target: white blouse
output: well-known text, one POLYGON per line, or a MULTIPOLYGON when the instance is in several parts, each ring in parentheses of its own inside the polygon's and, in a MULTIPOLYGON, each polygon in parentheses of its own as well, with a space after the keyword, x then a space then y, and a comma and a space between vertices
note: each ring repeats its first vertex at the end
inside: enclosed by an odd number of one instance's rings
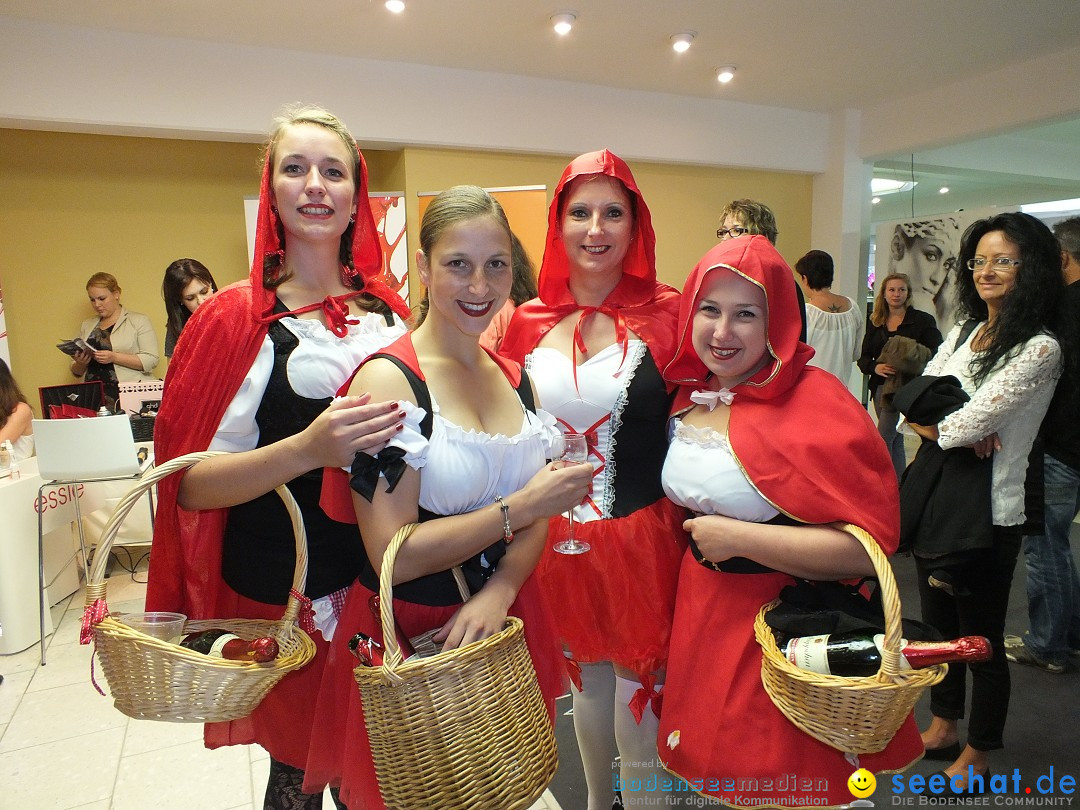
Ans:
POLYGON ((604 348, 577 367, 577 386, 575 390, 573 361, 559 350, 547 347, 538 347, 527 356, 525 366, 535 386, 540 402, 558 421, 566 432, 595 433, 595 445, 590 446, 590 461, 594 467, 592 489, 586 503, 574 508, 574 520, 580 522, 610 518, 615 499, 616 447, 615 438, 627 400, 627 391, 647 350, 647 345, 639 339, 630 339, 628 343, 626 360, 624 364, 622 346, 616 343, 604 348))
POLYGON ((733 455, 727 436, 711 428, 689 426, 677 418, 672 420, 673 426, 671 440, 662 473, 662 484, 667 497, 677 504, 700 514, 721 515, 749 522, 766 522, 780 514, 749 483, 733 455))
POLYGON ((516 435, 491 434, 460 427, 442 416, 435 397, 431 395, 433 418, 431 438, 427 440, 421 433, 420 424, 426 414, 425 410, 408 401, 400 403, 406 414, 403 428, 388 445, 403 448, 405 463, 421 472, 419 506, 437 515, 463 514, 492 504, 496 495, 506 496, 521 489, 546 462, 550 456, 553 443, 560 434, 552 416, 541 410, 534 414, 522 406, 522 427, 516 435))
POLYGON ((809 303, 805 305, 807 320, 807 342, 815 349, 815 355, 807 364, 825 369, 841 380, 846 385, 851 375, 853 363, 859 356, 864 329, 862 310, 852 299, 847 298, 851 306, 847 311, 838 313, 824 311, 809 303))
POLYGON ((957 325, 950 332, 923 372, 927 376, 953 375, 957 378, 970 400, 938 423, 938 445, 944 449, 968 446, 996 431, 1003 447, 993 455, 991 500, 993 524, 1000 526, 1018 525, 1024 523, 1024 489, 1027 467, 1027 458, 1062 371, 1062 357, 1058 341, 1046 334, 1036 335, 1012 353, 976 388, 972 378, 972 363, 976 356, 970 345, 980 330, 975 328, 961 346, 952 350, 963 325, 957 325))
MULTIPOLYGON (((299 344, 289 356, 286 367, 289 384, 298 395, 313 399, 333 397, 359 365, 370 355, 386 347, 407 331, 405 324, 395 315, 393 325, 388 325, 383 315, 369 312, 359 317, 359 324, 348 326, 348 335, 339 339, 320 320, 291 317, 282 318, 280 323, 298 339, 299 344)), ((255 417, 268 385, 274 362, 274 345, 268 334, 264 339, 255 360, 225 413, 208 449, 235 452, 249 451, 257 446, 259 431, 255 417)))

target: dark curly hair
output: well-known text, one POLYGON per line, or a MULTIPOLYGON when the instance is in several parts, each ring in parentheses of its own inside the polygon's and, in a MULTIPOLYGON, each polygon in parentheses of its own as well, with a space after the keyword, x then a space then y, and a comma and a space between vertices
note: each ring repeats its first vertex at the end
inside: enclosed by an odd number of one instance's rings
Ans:
POLYGON ((1000 231, 1019 248, 1019 263, 1014 286, 1005 298, 997 317, 984 331, 983 339, 989 348, 977 354, 972 364, 975 385, 981 385, 1002 360, 1032 337, 1044 331, 1056 331, 1058 324, 1058 308, 1062 298, 1064 286, 1058 243, 1048 226, 1029 214, 1008 212, 975 222, 964 233, 955 271, 959 316, 964 319, 971 318, 981 321, 988 319, 988 306, 979 296, 972 273, 966 263, 974 257, 979 241, 989 232, 1000 231))

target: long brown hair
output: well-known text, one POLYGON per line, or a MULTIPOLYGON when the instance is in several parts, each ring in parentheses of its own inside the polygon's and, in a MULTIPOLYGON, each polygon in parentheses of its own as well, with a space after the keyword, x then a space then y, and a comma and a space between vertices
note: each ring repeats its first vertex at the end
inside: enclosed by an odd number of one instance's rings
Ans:
POLYGON ((15 409, 20 402, 30 404, 15 381, 6 362, 0 358, 0 427, 4 426, 15 409))
POLYGON ((897 280, 903 281, 907 288, 908 293, 904 305, 906 310, 911 306, 912 292, 912 286, 909 276, 904 273, 890 273, 881 280, 879 285, 870 319, 873 326, 882 326, 886 321, 889 314, 889 306, 884 298, 885 288, 890 281, 897 280))

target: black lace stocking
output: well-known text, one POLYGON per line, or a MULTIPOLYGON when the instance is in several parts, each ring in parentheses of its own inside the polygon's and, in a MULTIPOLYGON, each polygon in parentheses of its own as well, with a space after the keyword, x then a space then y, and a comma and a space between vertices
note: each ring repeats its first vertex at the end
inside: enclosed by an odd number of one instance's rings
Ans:
MULTIPOLYGON (((323 798, 321 793, 313 794, 303 792, 304 771, 271 758, 269 777, 263 805, 264 810, 321 810, 323 806, 323 798)), ((338 808, 344 808, 334 795, 334 801, 338 808)))

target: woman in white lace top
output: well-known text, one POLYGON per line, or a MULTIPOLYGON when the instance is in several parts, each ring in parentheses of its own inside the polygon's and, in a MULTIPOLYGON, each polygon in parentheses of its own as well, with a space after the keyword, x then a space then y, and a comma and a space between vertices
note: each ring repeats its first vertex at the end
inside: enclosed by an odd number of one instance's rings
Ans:
POLYGON ((971 447, 980 458, 992 457, 991 505, 994 545, 955 572, 954 596, 929 583, 933 562, 916 557, 924 619, 948 637, 976 634, 989 637, 995 654, 989 663, 972 665, 972 701, 966 746, 961 750, 956 721, 964 715, 967 667, 953 664, 946 679, 932 690, 932 722, 922 736, 929 758, 955 761, 945 770, 956 788, 964 786, 969 773, 986 774, 989 751, 1001 748, 1011 685, 1002 637, 1010 587, 1021 539, 1027 458, 1061 372, 1061 349, 1051 333, 1053 315, 1063 287, 1057 243, 1049 229, 1029 214, 1007 213, 974 223, 964 236, 956 272, 961 317, 978 322, 964 339, 961 325, 954 327, 923 373, 955 376, 971 399, 933 426, 913 426, 918 433, 945 449, 971 447))

